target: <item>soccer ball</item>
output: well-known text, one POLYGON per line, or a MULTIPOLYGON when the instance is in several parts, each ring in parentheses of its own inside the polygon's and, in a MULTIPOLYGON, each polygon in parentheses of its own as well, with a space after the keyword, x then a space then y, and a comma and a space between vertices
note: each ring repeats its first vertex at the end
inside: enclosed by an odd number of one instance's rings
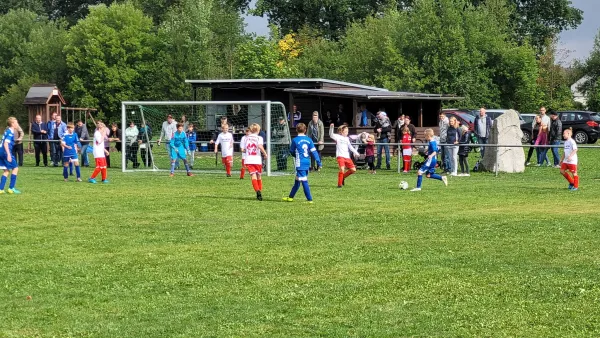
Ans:
POLYGON ((399 185, 399 188, 402 190, 407 190, 409 186, 407 182, 405 181, 401 181, 399 185))

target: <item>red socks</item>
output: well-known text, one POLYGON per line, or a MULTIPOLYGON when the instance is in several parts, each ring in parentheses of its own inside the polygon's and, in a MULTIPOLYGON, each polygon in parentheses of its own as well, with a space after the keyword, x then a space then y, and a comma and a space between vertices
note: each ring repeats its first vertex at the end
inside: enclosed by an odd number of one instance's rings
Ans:
POLYGON ((255 191, 259 191, 260 190, 259 187, 258 180, 254 179, 252 179, 252 185, 255 191))
POLYGON ((242 164, 240 174, 240 178, 243 179, 245 175, 244 160, 242 160, 242 164))
POLYGON ((346 171, 343 175, 343 178, 346 178, 354 173, 352 170, 350 170, 346 171))
MULTIPOLYGON (((574 184, 574 181, 570 174, 568 172, 564 172, 562 175, 567 179, 570 184, 574 184)), ((577 182, 578 180, 578 176, 574 176, 577 177, 577 182)))
POLYGON ((343 181, 344 177, 344 173, 340 171, 339 173, 338 171, 338 186, 342 186, 343 181))
POLYGON ((226 170, 226 173, 227 175, 231 175, 231 164, 230 162, 226 162, 225 166, 226 170))
POLYGON ((101 172, 101 169, 99 168, 95 168, 95 169, 91 176, 92 179, 95 179, 97 175, 101 172))
POLYGON ((575 188, 579 188, 579 177, 578 175, 574 175, 573 180, 574 178, 574 186, 575 188))
POLYGON ((106 180, 107 176, 107 170, 106 168, 102 168, 101 171, 102 179, 103 181, 106 180))
POLYGON ((262 183, 262 179, 259 179, 257 180, 258 184, 259 191, 262 191, 263 187, 262 183))

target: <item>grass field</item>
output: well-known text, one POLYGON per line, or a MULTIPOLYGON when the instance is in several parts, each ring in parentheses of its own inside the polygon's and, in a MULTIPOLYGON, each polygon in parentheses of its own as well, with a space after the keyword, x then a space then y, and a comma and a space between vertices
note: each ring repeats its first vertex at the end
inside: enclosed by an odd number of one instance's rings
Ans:
MULTIPOLYGON (((415 174, 401 175, 386 170, 372 176, 363 171, 348 179, 346 187, 337 190, 335 163, 329 159, 321 173, 309 176, 316 204, 306 205, 301 191, 293 203, 282 202, 292 185, 292 177, 264 178, 264 202, 256 201, 249 180, 210 175, 168 177, 165 173, 122 173, 111 169, 109 185, 63 182, 60 168, 33 168, 30 156, 19 176, 18 187, 24 194, 0 197, 0 337, 182 337, 199 336, 274 337, 317 336, 397 337, 402 336, 600 336, 600 220, 597 198, 600 187, 600 151, 582 150, 580 154, 581 192, 568 192, 566 182, 554 168, 528 168, 524 175, 475 173, 471 178, 451 178, 447 188, 439 181, 425 180, 423 192, 413 193, 397 189, 401 179, 415 186, 415 174)), ((84 168, 84 178, 92 171, 84 168)))

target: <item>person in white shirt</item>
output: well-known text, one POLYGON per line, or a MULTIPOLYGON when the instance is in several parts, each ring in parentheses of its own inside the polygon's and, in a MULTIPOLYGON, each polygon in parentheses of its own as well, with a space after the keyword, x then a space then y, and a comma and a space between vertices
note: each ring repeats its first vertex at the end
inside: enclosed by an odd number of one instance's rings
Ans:
POLYGON ((234 142, 233 135, 228 131, 229 127, 226 123, 222 127, 222 132, 218 136, 215 145, 214 153, 217 154, 218 150, 218 146, 221 145, 221 156, 222 162, 226 169, 226 173, 227 177, 231 177, 231 170, 233 162, 233 144, 234 142))
POLYGON ((246 154, 245 164, 252 179, 252 184, 258 200, 262 202, 262 181, 261 177, 262 173, 262 161, 261 152, 267 159, 267 154, 263 146, 263 138, 259 136, 260 128, 259 124, 253 123, 250 127, 251 134, 247 136, 241 152, 246 154))
MULTIPOLYGON (((173 118, 171 114, 167 115, 167 120, 163 122, 160 135, 157 144, 159 147, 164 137, 167 154, 171 154, 172 152, 170 141, 173 136, 177 130, 177 122, 173 118)), ((177 159, 175 168, 179 168, 179 159, 177 159)))
POLYGON ((98 120, 97 125, 97 129, 94 133, 93 146, 93 155, 95 159, 96 167, 90 178, 88 180, 89 183, 95 184, 96 182, 95 178, 101 172, 102 181, 104 184, 108 183, 107 176, 107 167, 106 156, 109 156, 109 151, 105 147, 106 128, 104 123, 98 120))
POLYGON ((338 134, 334 134, 334 125, 333 122, 330 126, 329 136, 336 142, 336 158, 339 166, 338 179, 338 188, 342 188, 345 183, 345 178, 346 178, 356 172, 356 168, 350 156, 350 150, 356 157, 360 156, 358 152, 352 145, 348 137, 348 127, 345 125, 338 127, 338 134))
POLYGON ((578 160, 577 151, 578 149, 577 144, 572 138, 572 129, 570 128, 564 130, 563 135, 565 140, 564 145, 564 153, 561 159, 561 167, 560 171, 563 176, 568 180, 569 184, 568 189, 572 191, 577 191, 579 188, 579 177, 577 171, 578 160), (568 171, 573 175, 572 176, 566 171, 568 171))

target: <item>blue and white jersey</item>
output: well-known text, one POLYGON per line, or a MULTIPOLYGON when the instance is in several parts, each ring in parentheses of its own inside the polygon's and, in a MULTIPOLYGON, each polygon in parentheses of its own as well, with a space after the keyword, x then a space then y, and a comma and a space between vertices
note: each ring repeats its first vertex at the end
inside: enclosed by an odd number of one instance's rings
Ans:
POLYGON ((297 136, 292 140, 290 148, 290 153, 294 156, 295 160, 295 166, 297 170, 309 170, 311 163, 311 159, 310 154, 312 153, 319 166, 321 166, 321 161, 319 157, 318 153, 313 142, 309 137, 305 136, 297 136))
POLYGON ((438 148, 437 143, 435 140, 430 140, 428 145, 427 154, 428 156, 434 153, 434 152, 436 153, 438 152, 438 148))
POLYGON ((186 135, 188 140, 189 146, 189 150, 191 151, 195 151, 197 148, 196 142, 197 140, 197 136, 195 131, 188 131, 190 130, 186 131, 186 135))
POLYGON ((2 140, 0 146, 0 155, 7 155, 5 149, 4 145, 8 142, 8 147, 10 152, 12 153, 12 150, 15 143, 13 131, 9 128, 7 128, 2 138, 2 140))
POLYGON ((62 140, 65 144, 67 146, 71 147, 71 149, 64 147, 63 157, 75 157, 77 156, 77 152, 75 148, 75 145, 77 145, 78 149, 81 149, 81 144, 76 133, 72 133, 74 134, 64 134, 62 140))

